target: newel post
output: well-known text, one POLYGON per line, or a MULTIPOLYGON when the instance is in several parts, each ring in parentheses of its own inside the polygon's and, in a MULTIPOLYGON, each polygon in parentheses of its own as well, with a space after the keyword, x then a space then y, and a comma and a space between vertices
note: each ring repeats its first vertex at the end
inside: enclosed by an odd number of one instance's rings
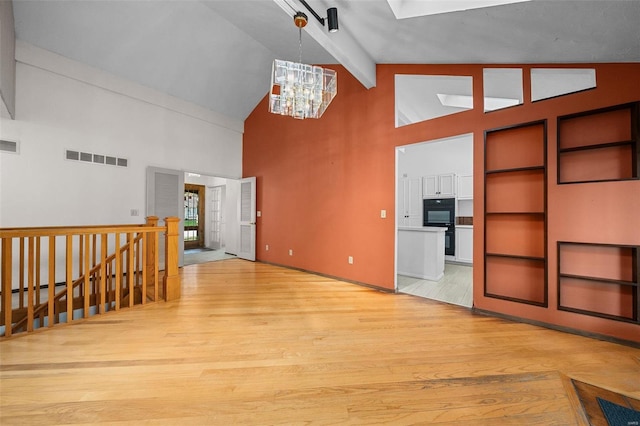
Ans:
MULTIPOLYGON (((146 259, 145 261, 147 273, 147 285, 151 285, 155 282, 156 268, 158 262, 156 246, 157 236, 157 232, 151 232, 146 235, 146 259)), ((157 227, 159 219, 157 216, 148 216, 146 219, 146 227, 157 227)), ((158 300, 155 294, 155 300, 158 300)))
POLYGON ((181 290, 181 285, 180 278, 178 274, 179 232, 179 218, 175 217, 169 217, 164 220, 167 228, 165 241, 165 274, 163 282, 164 290, 165 300, 168 301, 180 298, 181 290))

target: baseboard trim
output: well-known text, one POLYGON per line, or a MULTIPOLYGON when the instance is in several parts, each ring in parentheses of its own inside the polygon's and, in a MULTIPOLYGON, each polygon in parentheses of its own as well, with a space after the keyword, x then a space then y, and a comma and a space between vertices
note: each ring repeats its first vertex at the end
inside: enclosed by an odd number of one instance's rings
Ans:
POLYGON ((618 344, 640 349, 640 342, 637 342, 613 337, 597 333, 588 332, 581 330, 557 325, 544 322, 503 314, 485 310, 474 307, 472 309, 473 313, 486 316, 494 317, 507 320, 541 327, 567 333, 618 344))
POLYGON ((397 292, 393 289, 390 289, 369 284, 353 280, 346 279, 344 278, 321 273, 318 272, 281 264, 259 260, 256 260, 256 262, 262 263, 270 265, 298 271, 307 273, 348 283, 364 287, 381 292, 386 293, 393 294, 397 292))

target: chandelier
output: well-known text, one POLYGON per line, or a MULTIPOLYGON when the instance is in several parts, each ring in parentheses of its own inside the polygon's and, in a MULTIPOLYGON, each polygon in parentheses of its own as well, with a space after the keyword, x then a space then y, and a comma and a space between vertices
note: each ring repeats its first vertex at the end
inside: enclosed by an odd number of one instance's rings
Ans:
POLYGON ((298 119, 313 118, 320 118, 337 93, 337 76, 336 71, 302 63, 302 44, 301 35, 302 29, 307 23, 307 16, 301 12, 297 12, 294 17, 294 22, 299 30, 299 43, 300 63, 281 60, 277 59, 273 61, 271 76, 271 87, 269 97, 269 112, 276 114, 291 116, 298 119))

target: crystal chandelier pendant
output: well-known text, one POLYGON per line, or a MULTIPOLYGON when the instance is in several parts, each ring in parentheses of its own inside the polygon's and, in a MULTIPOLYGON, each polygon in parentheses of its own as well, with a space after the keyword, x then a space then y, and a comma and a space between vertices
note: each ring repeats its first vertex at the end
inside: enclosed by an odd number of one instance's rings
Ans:
MULTIPOLYGON (((271 76, 271 85, 269 97, 269 112, 276 114, 291 116, 298 119, 313 118, 320 118, 337 93, 337 75, 335 71, 316 66, 277 59, 273 61, 271 76)), ((294 22, 300 32, 300 58, 302 52, 301 29, 307 24, 306 16, 299 11, 294 17, 294 22)))
POLYGON ((282 115, 288 115, 298 119, 311 118, 320 118, 337 93, 337 76, 334 70, 321 68, 321 67, 276 59, 273 63, 271 78, 271 89, 269 99, 269 112, 282 115))

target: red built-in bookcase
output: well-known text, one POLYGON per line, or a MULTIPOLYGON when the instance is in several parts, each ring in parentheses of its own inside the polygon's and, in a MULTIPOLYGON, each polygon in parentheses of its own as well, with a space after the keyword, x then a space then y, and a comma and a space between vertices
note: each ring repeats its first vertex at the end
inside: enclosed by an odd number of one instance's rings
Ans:
POLYGON ((547 141, 546 134, 546 120, 503 128, 485 131, 485 225, 484 252, 485 271, 484 296, 546 307, 548 303, 546 224, 547 141))

